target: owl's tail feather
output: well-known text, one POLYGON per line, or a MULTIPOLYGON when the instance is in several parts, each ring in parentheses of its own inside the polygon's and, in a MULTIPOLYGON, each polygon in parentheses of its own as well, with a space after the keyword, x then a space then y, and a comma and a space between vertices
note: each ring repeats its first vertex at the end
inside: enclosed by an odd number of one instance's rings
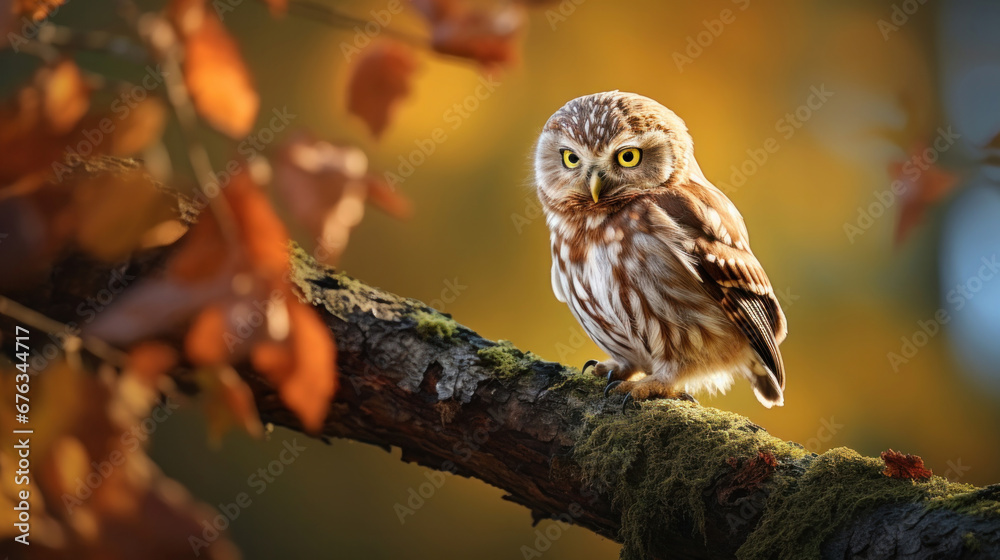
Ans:
POLYGON ((751 380, 755 395, 760 403, 767 408, 774 406, 783 406, 783 392, 778 382, 776 377, 767 367, 762 364, 754 364, 754 374, 751 380))

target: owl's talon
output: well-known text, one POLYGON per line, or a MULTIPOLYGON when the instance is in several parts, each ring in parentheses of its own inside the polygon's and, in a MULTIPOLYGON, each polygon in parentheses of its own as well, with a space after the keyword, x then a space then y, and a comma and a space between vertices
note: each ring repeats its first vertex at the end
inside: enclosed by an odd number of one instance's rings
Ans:
MULTIPOLYGON (((603 394, 606 399, 609 395, 610 391, 622 383, 622 380, 615 380, 610 382, 606 385, 603 394)), ((610 378, 610 373, 609 376, 610 378)))
POLYGON ((682 391, 676 394, 675 397, 678 400, 690 402, 696 404, 700 404, 696 398, 690 394, 682 391))
POLYGON ((581 370, 581 374, 585 374, 588 368, 593 367, 594 367, 599 363, 598 360, 592 359, 590 359, 584 364, 582 369, 581 370))
POLYGON ((623 401, 621 410, 623 414, 626 412, 630 405, 635 405, 635 401, 631 393, 627 393, 623 401))

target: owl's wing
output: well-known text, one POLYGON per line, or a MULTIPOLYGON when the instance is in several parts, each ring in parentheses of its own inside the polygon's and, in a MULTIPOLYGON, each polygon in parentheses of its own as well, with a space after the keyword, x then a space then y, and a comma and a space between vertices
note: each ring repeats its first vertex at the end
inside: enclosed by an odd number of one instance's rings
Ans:
POLYGON ((787 331, 786 320, 765 271, 750 249, 747 230, 741 215, 724 194, 701 176, 699 171, 690 183, 674 186, 657 198, 658 205, 684 232, 687 239, 684 249, 692 259, 691 264, 708 293, 718 302, 728 317, 740 328, 763 363, 774 375, 779 389, 784 389, 785 374, 778 344, 785 338, 787 331))
POLYGON ((557 256, 553 254, 552 260, 551 277, 552 288, 557 300, 564 303, 568 302, 562 290, 560 277, 558 267, 558 260, 557 256))

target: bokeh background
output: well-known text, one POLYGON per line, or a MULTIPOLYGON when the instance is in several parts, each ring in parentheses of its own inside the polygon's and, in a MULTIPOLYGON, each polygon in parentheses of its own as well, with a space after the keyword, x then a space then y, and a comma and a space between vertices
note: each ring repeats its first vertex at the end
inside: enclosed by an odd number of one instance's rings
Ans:
MULTIPOLYGON (((401 223, 371 210, 352 238, 341 268, 370 284, 429 302, 490 339, 506 339, 545 358, 575 365, 602 356, 550 291, 548 234, 532 191, 530 162, 534 139, 548 116, 571 98, 611 88, 638 92, 661 101, 687 121, 707 177, 726 190, 746 218, 755 252, 768 271, 787 314, 791 332, 782 349, 789 377, 784 408, 765 411, 745 385, 701 403, 742 413, 774 434, 820 452, 843 444, 870 456, 888 448, 921 455, 936 474, 979 485, 1000 482, 1000 279, 974 278, 1000 251, 1000 194, 996 170, 1000 113, 1000 47, 990 35, 1000 24, 1000 11, 986 2, 712 0, 707 2, 568 0, 533 8, 520 64, 492 75, 493 92, 475 97, 485 73, 472 64, 424 52, 414 88, 379 143, 344 108, 350 66, 342 51, 356 32, 289 17, 275 22, 260 2, 230 2, 223 21, 240 40, 261 94, 261 127, 275 108, 297 114, 292 127, 310 129, 318 136, 365 147, 374 169, 392 171, 439 127, 447 135, 398 187, 416 204, 414 218, 401 223), (892 166, 913 156, 941 168, 918 172, 908 192, 937 188, 953 175, 957 185, 929 206, 902 243, 895 242, 900 209, 914 207, 910 198, 892 193, 892 166), (761 149, 771 137, 780 147, 760 163, 761 149), (950 321, 934 322, 942 309, 950 321)), ((480 482, 451 476, 402 524, 394 505, 405 504, 430 471, 400 462, 399 454, 347 441, 324 443, 277 429, 265 443, 231 433, 217 448, 207 445, 201 413, 186 409, 156 427, 151 454, 163 469, 211 505, 228 504, 244 491, 253 499, 229 529, 246 558, 522 558, 522 546, 535 546, 536 534, 528 510, 501 500, 502 492, 480 482), (259 494, 246 480, 295 438, 306 450, 259 494)), ((583 529, 572 528, 543 552, 546 559, 615 558, 618 546, 583 529)), ((84 2, 69 2, 55 20, 99 29, 113 19, 84 2)), ((337 1, 337 7, 364 20, 387 6, 386 0, 337 1)), ((392 18, 389 29, 420 36, 422 24, 410 8, 392 18)), ((102 69, 100 57, 81 54, 80 66, 102 69)), ((213 149, 220 162, 229 156, 221 139, 213 149)), ((179 142, 177 130, 168 129, 167 142, 179 142)))

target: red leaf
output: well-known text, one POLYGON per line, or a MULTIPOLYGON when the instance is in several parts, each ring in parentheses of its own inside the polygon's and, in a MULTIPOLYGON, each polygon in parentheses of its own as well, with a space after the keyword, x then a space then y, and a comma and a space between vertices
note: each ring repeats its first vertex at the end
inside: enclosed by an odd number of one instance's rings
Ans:
POLYGON ((196 109, 213 127, 234 138, 242 138, 250 132, 256 118, 259 106, 259 98, 247 68, 236 44, 216 14, 214 9, 208 9, 203 1, 191 0, 174 0, 168 8, 171 20, 183 40, 186 49, 183 68, 185 80, 196 109))
POLYGON ((290 291, 286 299, 290 325, 289 338, 283 343, 271 342, 257 345, 252 352, 251 361, 255 369, 264 374, 277 388, 282 400, 299 418, 307 431, 316 433, 320 431, 329 409, 329 405, 337 386, 336 351, 330 332, 312 308, 299 301, 290 291))
POLYGON ((727 460, 727 464, 734 469, 718 485, 717 499, 720 505, 732 505, 735 501, 734 495, 745 495, 753 492, 760 488, 771 476, 779 464, 772 453, 758 452, 757 456, 747 459, 739 459, 732 457, 727 460))
POLYGON ((921 480, 930 478, 933 474, 931 470, 924 467, 924 463, 921 457, 914 455, 904 454, 890 449, 881 453, 881 457, 886 465, 883 474, 891 478, 902 479, 921 480))
POLYGON ((369 199, 392 216, 407 217, 411 210, 409 201, 394 191, 379 179, 367 173, 367 158, 362 151, 354 147, 335 146, 326 142, 318 141, 303 133, 298 133, 282 146, 274 160, 276 183, 296 222, 302 224, 315 242, 317 249, 314 254, 320 261, 335 265, 347 244, 351 230, 359 223, 364 214, 364 202, 369 199))
POLYGON ((368 197, 369 201, 391 216, 400 219, 408 219, 412 214, 412 202, 401 194, 379 177, 370 174, 366 176, 365 181, 368 187, 368 197))
POLYGON ((367 124, 373 135, 377 138, 381 136, 400 101, 411 91, 410 82, 417 65, 413 52, 410 48, 400 44, 387 42, 372 46, 358 61, 353 70, 348 87, 348 111, 360 117, 367 124))
POLYGON ((895 242, 897 246, 903 243, 922 220, 926 210, 944 198, 958 183, 958 176, 926 161, 924 146, 913 150, 907 160, 890 164, 889 172, 894 184, 898 181, 902 186, 902 192, 898 194, 901 202, 895 236, 895 242))
POLYGON ((525 10, 521 4, 509 4, 481 8, 446 0, 414 0, 414 5, 430 23, 432 28, 432 48, 441 53, 475 60, 484 66, 507 65, 516 61, 520 36, 526 20, 525 10))
POLYGON ((31 84, 22 88, 0 108, 0 154, 4 155, 0 163, 0 187, 8 184, 29 173, 43 169, 51 170, 53 162, 61 161, 69 148, 74 146, 79 123, 89 108, 90 91, 76 65, 70 60, 66 59, 40 69, 35 75, 31 84))

